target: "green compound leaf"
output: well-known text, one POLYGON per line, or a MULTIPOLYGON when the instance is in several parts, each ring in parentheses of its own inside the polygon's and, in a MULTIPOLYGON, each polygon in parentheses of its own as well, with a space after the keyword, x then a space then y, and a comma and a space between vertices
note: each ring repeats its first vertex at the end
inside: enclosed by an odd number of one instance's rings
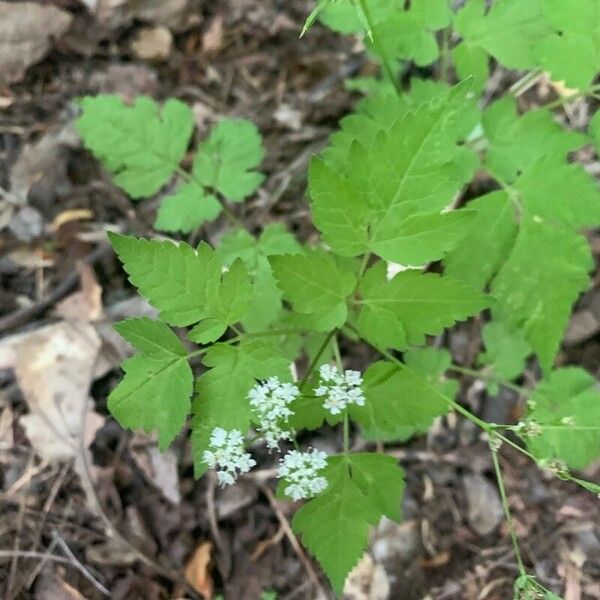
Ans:
POLYGON ((550 32, 550 28, 544 19, 542 13, 544 0, 504 0, 494 3, 486 14, 486 0, 468 0, 465 6, 457 15, 454 22, 456 31, 463 37, 463 43, 470 47, 482 48, 505 66, 512 69, 524 69, 535 68, 538 64, 534 46, 550 32))
MULTIPOLYGON (((365 201, 363 193, 353 185, 352 181, 338 174, 337 170, 329 166, 317 156, 311 160, 309 171, 310 193, 312 201, 312 212, 315 225, 319 228, 328 244, 341 256, 356 256, 366 252, 369 248, 368 231, 368 206, 365 201)), ((358 144, 353 147, 350 156, 350 161, 356 162, 361 154, 364 158, 364 150, 358 144)))
POLYGON ((203 364, 211 368, 196 381, 196 395, 193 402, 192 441, 195 474, 198 478, 208 469, 202 460, 202 454, 207 449, 212 430, 216 427, 221 427, 226 430, 239 429, 244 435, 250 427, 250 407, 247 396, 249 391, 255 384, 256 380, 262 380, 276 375, 283 381, 291 381, 290 362, 283 356, 280 348, 275 344, 266 340, 248 340, 236 346, 227 344, 216 344, 205 355, 203 364))
POLYGON ((495 191, 480 197, 468 203, 468 209, 476 213, 469 230, 461 242, 460 247, 450 252, 444 259, 445 273, 450 277, 464 281, 475 289, 483 290, 492 277, 496 274, 511 252, 518 231, 517 218, 508 194, 504 191, 495 191), (473 260, 473 256, 477 256, 477 261, 473 260))
POLYGON ((155 194, 172 176, 186 152, 193 129, 192 110, 183 103, 173 99, 167 101, 162 109, 150 98, 138 97, 132 106, 125 105, 119 96, 100 95, 95 97, 86 97, 81 100, 82 115, 77 122, 77 128, 85 145, 104 165, 113 174, 115 183, 133 198, 143 198, 155 194))
POLYGON ((293 235, 286 231, 285 227, 279 223, 274 223, 266 226, 258 240, 244 230, 234 230, 223 237, 216 251, 224 264, 228 266, 237 259, 241 259, 247 267, 253 282, 250 303, 242 324, 247 332, 262 332, 282 317, 282 293, 276 283, 268 257, 285 254, 299 254, 303 252, 302 248, 293 235))
POLYGON ((496 376, 509 382, 522 373, 526 359, 531 352, 529 345, 524 339, 521 332, 509 329, 503 322, 489 322, 482 328, 482 336, 486 351, 480 355, 479 360, 480 364, 488 366, 496 376))
POLYGON ((217 190, 230 201, 241 201, 254 192, 264 179, 264 175, 254 170, 262 161, 264 154, 261 137, 256 127, 252 122, 241 119, 224 119, 215 126, 207 140, 201 144, 193 165, 193 174, 198 182, 209 188, 217 190))
POLYGON ((567 3, 556 0, 545 0, 542 4, 543 17, 551 29, 551 33, 538 42, 534 50, 535 55, 543 69, 549 71, 554 81, 561 81, 571 88, 586 89, 600 70, 600 7, 595 0, 571 0, 567 3))
POLYGON ((596 182, 580 164, 567 164, 559 157, 553 154, 546 156, 542 156, 529 167, 516 182, 515 186, 528 213, 535 219, 577 230, 584 228, 596 227, 600 222, 600 193, 596 182))
POLYGON ((462 237, 468 216, 466 212, 458 216, 441 214, 464 183, 471 177, 477 162, 473 154, 458 143, 472 117, 472 105, 466 101, 468 86, 460 85, 441 93, 434 87, 435 98, 408 111, 405 102, 382 97, 362 108, 366 113, 345 121, 342 133, 332 139, 332 145, 323 155, 323 159, 314 159, 310 172, 310 189, 315 223, 332 249, 343 256, 354 256, 370 250, 386 259, 407 264, 438 259, 462 237), (377 120, 387 117, 388 127, 380 126, 377 120))
POLYGON ((207 291, 203 314, 203 320, 189 332, 188 337, 193 341, 199 343, 209 343, 219 338, 227 327, 243 320, 249 308, 252 295, 252 283, 247 268, 239 258, 223 275, 220 284, 210 286, 207 291))
POLYGON ((538 356, 543 370, 548 372, 558 348, 574 302, 588 284, 588 272, 593 266, 590 251, 585 238, 577 234, 531 219, 523 219, 512 253, 492 283, 492 295, 499 300, 495 315, 511 328, 522 330, 528 343, 538 356), (535 270, 532 270, 532 256, 536 257, 535 270))
MULTIPOLYGON (((404 59, 411 59, 419 66, 426 66, 437 60, 440 54, 435 32, 448 26, 451 19, 451 13, 445 0, 422 0, 424 1, 411 3, 409 10, 399 10, 400 3, 391 1, 396 10, 390 11, 389 17, 377 24, 374 28, 386 55, 404 59)), ((377 50, 371 42, 371 48, 375 54, 377 50)))
POLYGON ((518 175, 532 165, 539 157, 550 156, 554 158, 555 162, 564 161, 568 152, 573 151, 587 142, 587 137, 577 132, 566 130, 554 121, 553 115, 550 111, 541 109, 530 111, 518 117, 516 102, 513 98, 506 97, 494 103, 483 113, 482 122, 485 134, 489 142, 485 163, 487 169, 505 183, 513 183, 518 175))
POLYGON ((537 458, 551 460, 558 459, 571 468, 578 469, 584 468, 600 454, 600 392, 597 387, 597 381, 588 373, 582 369, 574 367, 568 367, 551 372, 547 380, 540 383, 529 399, 527 419, 539 425, 539 431, 532 432, 530 427, 531 435, 524 435, 528 448, 537 458))
POLYGON ((318 319, 323 330, 330 330, 345 323, 347 316, 346 298, 353 292, 356 282, 354 274, 335 261, 329 252, 315 248, 302 254, 275 256, 269 258, 278 286, 282 290, 284 298, 292 304, 295 311, 318 319))
POLYGON ((214 195, 208 194, 196 183, 183 184, 174 194, 163 199, 159 208, 156 220, 154 225, 156 229, 161 231, 189 233, 195 230, 205 222, 215 220, 222 210, 222 206, 214 195))
POLYGON ((210 291, 220 284, 221 272, 221 265, 216 255, 208 245, 202 243, 197 251, 184 242, 177 245, 168 241, 147 240, 109 233, 109 238, 131 282, 150 303, 160 311, 161 319, 174 326, 185 326, 199 321, 204 317, 205 305, 210 291))
POLYGON ((388 282, 386 275, 386 268, 382 262, 367 271, 360 283, 359 291, 361 298, 362 309, 359 315, 358 325, 361 335, 378 346, 404 349, 407 343, 417 345, 424 344, 425 335, 438 335, 447 327, 476 313, 488 306, 487 298, 462 282, 434 274, 424 274, 413 271, 400 272, 388 282), (399 336, 399 332, 404 332, 404 337, 399 336))
POLYGON ((488 54, 483 48, 475 46, 470 46, 462 43, 455 46, 452 50, 452 59, 458 75, 461 80, 472 77, 473 81, 472 85, 472 89, 480 93, 484 90, 489 76, 489 58, 488 54))
MULTIPOLYGON (((404 359, 406 366, 419 376, 423 378, 430 387, 436 390, 445 397, 454 398, 458 390, 459 384, 455 379, 447 379, 444 375, 452 362, 452 358, 449 352, 445 348, 438 349, 431 347, 423 348, 413 348, 404 353, 404 359)), ((444 414, 447 409, 443 408, 436 397, 432 405, 429 392, 426 404, 423 408, 429 412, 418 425, 399 425, 391 430, 390 426, 380 427, 374 423, 363 428, 363 437, 368 440, 377 441, 404 441, 415 435, 426 432, 437 415, 430 412, 431 406, 438 406, 444 414)))
POLYGON ((321 21, 333 29, 344 33, 370 33, 369 37, 378 38, 386 55, 398 58, 413 59, 418 65, 425 66, 435 61, 440 54, 434 33, 450 24, 451 13, 445 0, 422 0, 412 3, 406 9, 404 3, 393 0, 369 0, 368 5, 373 23, 373 31, 369 32, 367 20, 358 3, 348 2, 327 2, 322 0, 321 4, 326 5, 320 15, 321 21))
POLYGON ((383 515, 395 520, 400 520, 400 504, 404 489, 403 471, 392 457, 379 454, 362 453, 329 458, 324 474, 330 484, 325 492, 305 504, 295 515, 292 523, 294 531, 302 536, 303 543, 319 561, 337 593, 341 593, 346 576, 358 561, 367 546, 370 526, 376 524, 383 515))
POLYGON ((160 450, 164 450, 179 433, 190 410, 190 399, 193 389, 193 375, 187 360, 187 350, 170 328, 162 322, 143 317, 123 321, 114 326, 118 333, 138 350, 139 354, 125 361, 122 366, 125 375, 119 384, 111 393, 108 399, 108 408, 122 426, 133 429, 142 428, 147 432, 157 430, 160 450))
POLYGON ((364 377, 364 387, 366 402, 364 407, 353 406, 350 411, 352 417, 367 429, 373 428, 387 436, 397 433, 399 428, 410 428, 412 432, 425 430, 434 417, 444 414, 448 411, 448 405, 439 391, 439 382, 429 383, 425 377, 408 367, 401 368, 395 363, 381 361, 373 364, 366 371, 364 377))
POLYGON ((406 217, 400 224, 388 223, 381 225, 376 241, 371 246, 373 251, 388 260, 410 265, 421 265, 440 259, 448 252, 456 247, 463 239, 469 230, 476 213, 470 210, 459 210, 447 212, 437 212, 410 214, 415 212, 410 203, 406 203, 406 213, 412 215, 406 217))

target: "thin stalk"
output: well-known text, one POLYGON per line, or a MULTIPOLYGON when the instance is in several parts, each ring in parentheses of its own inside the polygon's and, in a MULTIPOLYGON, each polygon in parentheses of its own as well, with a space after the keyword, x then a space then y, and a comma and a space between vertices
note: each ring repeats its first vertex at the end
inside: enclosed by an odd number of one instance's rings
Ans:
POLYGON ((515 555, 517 562, 520 575, 527 576, 528 574, 522 558, 516 533, 506 493, 503 477, 498 458, 498 453, 496 449, 490 445, 490 449, 492 456, 493 464, 502 504, 504 512, 507 522, 515 555))
POLYGON ((450 69, 450 46, 451 28, 448 27, 442 31, 442 41, 440 50, 439 73, 439 80, 447 83, 451 83, 449 79, 450 69))
POLYGON ((358 4, 366 19, 369 30, 368 34, 373 43, 374 49, 380 60, 383 71, 389 81, 400 96, 401 90, 399 82, 393 71, 390 60, 385 51, 379 39, 379 34, 375 31, 374 24, 368 4, 367 0, 358 0, 358 4))
POLYGON ((343 428, 343 452, 345 456, 348 456, 350 451, 350 445, 349 441, 350 437, 350 429, 349 418, 347 410, 344 415, 343 428))
POLYGON ((282 329, 266 331, 256 332, 245 332, 241 335, 245 338, 254 338, 271 337, 287 335, 300 334, 306 333, 304 332, 306 331, 297 329, 289 328, 291 329, 282 329))
POLYGON ((314 370, 317 364, 336 332, 336 330, 332 330, 334 331, 329 332, 310 364, 306 373, 299 385, 299 389, 302 391, 306 384, 311 374, 314 370))
POLYGON ((332 338, 332 345, 335 361, 336 359, 336 364, 340 372, 343 372, 343 364, 339 347, 337 339, 337 336, 334 335, 332 338))
POLYGON ((518 385, 498 377, 491 373, 488 373, 483 370, 476 370, 452 364, 452 365, 448 367, 448 371, 463 374, 475 378, 487 380, 498 384, 513 390, 523 395, 528 395, 530 391, 518 385))

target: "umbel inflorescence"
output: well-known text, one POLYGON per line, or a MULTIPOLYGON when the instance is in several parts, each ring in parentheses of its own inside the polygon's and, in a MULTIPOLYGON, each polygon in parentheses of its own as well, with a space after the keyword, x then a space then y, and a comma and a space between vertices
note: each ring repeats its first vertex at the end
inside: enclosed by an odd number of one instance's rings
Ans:
MULTIPOLYGON (((262 439, 270 450, 279 450, 280 442, 293 440, 295 433, 288 423, 294 414, 292 403, 302 395, 297 383, 282 382, 275 376, 257 384, 249 392, 247 398, 255 420, 258 439, 262 439)), ((314 449, 305 452, 291 450, 281 458, 277 476, 285 481, 284 494, 294 500, 312 498, 327 489, 327 479, 320 474, 327 465, 327 453, 314 449)), ((218 426, 212 432, 208 448, 202 456, 207 466, 216 470, 219 482, 223 486, 232 485, 240 473, 247 473, 256 463, 245 450, 243 436, 239 430, 226 431, 218 426)), ((340 415, 352 404, 364 407, 365 399, 362 388, 363 380, 360 372, 353 370, 341 371, 331 364, 323 364, 319 370, 319 386, 313 390, 316 397, 323 399, 323 407, 332 415, 340 415)))

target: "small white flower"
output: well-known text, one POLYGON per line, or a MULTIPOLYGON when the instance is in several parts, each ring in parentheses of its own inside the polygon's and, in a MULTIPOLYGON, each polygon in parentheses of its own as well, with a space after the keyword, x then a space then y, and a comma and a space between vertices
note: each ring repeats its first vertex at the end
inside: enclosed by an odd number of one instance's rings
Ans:
POLYGON ((328 485, 327 479, 318 473, 327 466, 327 453, 314 449, 306 452, 302 452, 295 450, 288 452, 280 461, 280 465, 278 471, 278 477, 285 479, 288 484, 284 489, 284 493, 295 501, 306 498, 312 497, 320 493, 326 489, 328 485))
POLYGON ((347 370, 341 374, 336 368, 328 364, 324 364, 319 370, 321 385, 314 390, 316 396, 325 398, 323 405, 333 416, 342 413, 350 404, 355 404, 359 406, 364 406, 365 402, 365 398, 362 389, 363 380, 360 372, 352 370, 347 370))
POLYGON ((326 382, 330 382, 338 384, 342 382, 341 376, 338 370, 332 365, 328 364, 325 364, 320 367, 319 371, 321 379, 326 382))
POLYGON ((265 439, 269 449, 277 449, 280 440, 290 440, 292 433, 287 425, 289 420, 293 413, 289 406, 299 395, 299 390, 296 385, 289 383, 281 383, 277 377, 272 377, 262 384, 257 384, 250 390, 248 397, 250 404, 258 422, 257 429, 265 439))
POLYGON ((238 471, 242 473, 248 472, 256 463, 244 449, 244 439, 242 433, 238 430, 227 431, 222 428, 217 427, 212 431, 209 443, 209 449, 203 452, 203 461, 211 468, 217 469, 217 475, 219 483, 223 486, 230 485, 234 483, 238 475, 238 471))

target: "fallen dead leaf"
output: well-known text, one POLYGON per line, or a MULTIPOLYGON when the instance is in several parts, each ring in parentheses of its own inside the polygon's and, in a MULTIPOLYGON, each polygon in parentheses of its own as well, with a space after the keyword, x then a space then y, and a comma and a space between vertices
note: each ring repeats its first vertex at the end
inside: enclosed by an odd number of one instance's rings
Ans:
POLYGON ((105 419, 95 411, 93 402, 89 395, 89 390, 96 372, 102 341, 91 321, 102 316, 101 291, 90 267, 81 267, 81 289, 60 303, 58 312, 67 318, 60 322, 7 338, 0 343, 0 368, 11 368, 15 373, 17 381, 29 410, 19 421, 37 455, 49 463, 74 459, 74 469, 81 478, 90 508, 97 506, 92 484, 88 448, 105 419))
POLYGON ((0 451, 8 451, 14 447, 14 439, 13 430, 14 414, 9 404, 0 411, 0 451))
POLYGON ((91 545, 85 548, 85 553, 86 561, 101 565, 112 565, 129 566, 135 563, 140 557, 138 553, 130 546, 117 537, 110 536, 104 542, 91 545))
POLYGON ((384 568, 380 565, 374 562, 373 558, 368 554, 364 554, 363 556, 347 577, 344 587, 344 598, 348 600, 388 600, 390 592, 390 586, 388 576, 384 568))
POLYGON ((187 0, 170 0, 166 2, 162 0, 89 0, 90 5, 94 4, 93 11, 100 27, 112 30, 127 26, 132 23, 133 19, 164 26, 174 31, 184 30, 189 22, 198 20, 189 10, 191 2, 187 0))
POLYGON ((207 600, 212 598, 213 590, 213 582, 209 572, 209 565, 212 553, 212 543, 207 541, 200 544, 187 564, 185 568, 185 576, 190 585, 207 600))
POLYGON ((40 269, 52 267, 54 262, 45 249, 37 248, 31 248, 27 246, 22 246, 9 253, 7 257, 11 262, 20 267, 28 269, 40 269))
POLYGON ((136 431, 132 436, 129 442, 130 452, 136 464, 144 474, 147 480, 157 488, 167 500, 176 505, 180 504, 181 500, 177 467, 178 461, 174 452, 168 449, 164 452, 160 452, 157 446, 156 438, 136 431))
POLYGON ((81 438, 86 448, 93 440, 96 432, 104 423, 104 418, 93 410, 93 404, 89 397, 89 390, 101 342, 93 326, 88 324, 64 321, 30 334, 15 346, 15 374, 30 412, 19 420, 38 455, 49 461, 59 461, 76 457, 79 453, 81 438))
POLYGON ((221 49, 223 41, 223 16, 218 13, 212 20, 202 37, 202 48, 204 52, 213 53, 221 49))
POLYGON ((85 597, 79 593, 76 589, 67 583, 55 573, 46 568, 36 580, 34 595, 35 600, 85 600, 85 597))
POLYGON ((132 50, 135 56, 143 60, 158 61, 156 62, 165 61, 170 56, 173 39, 172 33, 165 27, 158 26, 154 27, 146 27, 139 29, 131 45, 132 50))
POLYGON ((481 535, 489 535, 499 524, 503 518, 504 514, 497 487, 493 485, 486 479, 478 474, 470 474, 465 476, 463 481, 468 507, 467 517, 472 528, 481 535))
POLYGON ((14 83, 22 79, 28 67, 43 58, 49 49, 52 39, 60 37, 67 31, 73 18, 69 13, 49 4, 41 4, 34 2, 25 1, 16 3, 0 2, 0 81, 7 83, 14 83))
POLYGON ((63 300, 57 304, 56 309, 57 314, 63 317, 68 321, 80 321, 85 323, 89 323, 103 318, 104 314, 102 299, 102 289, 97 283, 93 269, 88 265, 84 263, 80 263, 77 268, 80 276, 80 290, 68 296, 63 300))
POLYGON ((61 126, 47 132, 34 142, 25 144, 10 173, 10 193, 21 205, 25 205, 28 200, 35 200, 39 206, 49 206, 54 203, 57 197, 66 195, 71 190, 71 182, 67 172, 67 167, 70 149, 78 147, 80 142, 72 123, 61 126))

